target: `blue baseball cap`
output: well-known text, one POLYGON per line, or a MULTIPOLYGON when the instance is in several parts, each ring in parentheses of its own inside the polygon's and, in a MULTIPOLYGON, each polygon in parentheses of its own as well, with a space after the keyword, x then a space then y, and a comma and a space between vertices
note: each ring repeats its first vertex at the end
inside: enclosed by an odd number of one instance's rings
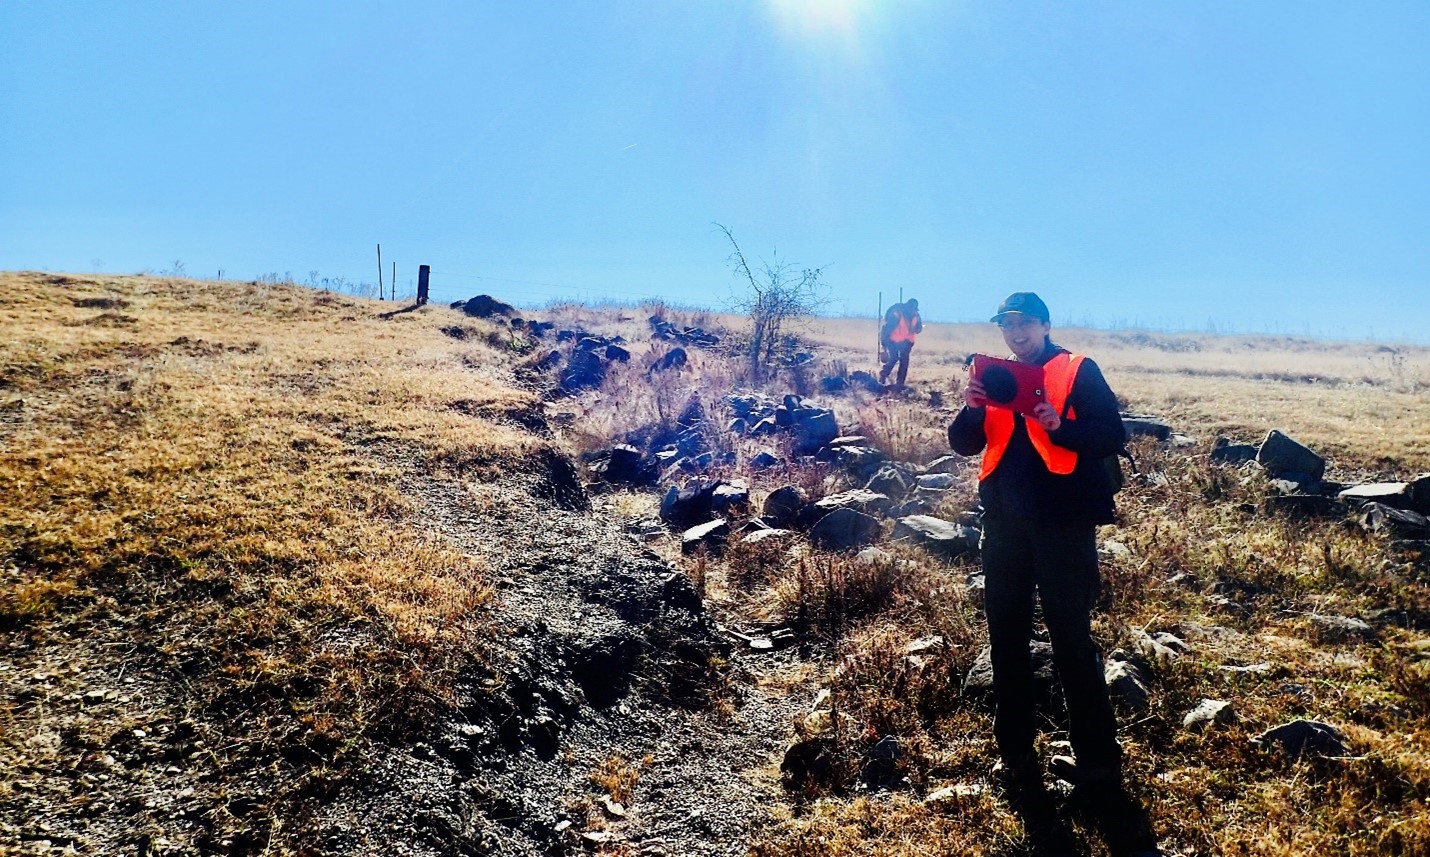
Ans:
POLYGON ((999 306, 997 312, 990 320, 995 323, 1000 323, 1007 314, 1016 313, 1033 317, 1044 323, 1050 323, 1050 313, 1045 303, 1037 294, 1030 292, 1015 292, 1006 297, 999 306))

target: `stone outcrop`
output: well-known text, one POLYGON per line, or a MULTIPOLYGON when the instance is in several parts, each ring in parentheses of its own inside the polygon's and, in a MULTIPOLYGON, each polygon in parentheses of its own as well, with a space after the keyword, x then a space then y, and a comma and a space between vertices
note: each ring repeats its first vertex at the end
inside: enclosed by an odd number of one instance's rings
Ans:
POLYGON ((721 341, 720 337, 699 327, 689 326, 679 326, 656 315, 652 315, 647 320, 652 330, 651 339, 671 341, 684 345, 702 348, 713 348, 719 346, 721 341))
POLYGON ((1109 695, 1114 703, 1133 713, 1141 713, 1146 711, 1150 703, 1150 694, 1148 672, 1147 668, 1125 652, 1119 650, 1113 652, 1108 658, 1104 668, 1104 677, 1108 687, 1109 695))
POLYGON ((730 533, 730 523, 721 517, 710 521, 685 530, 682 536, 682 553, 688 555, 703 549, 712 553, 717 553, 723 550, 730 533))
POLYGON ((928 515, 911 515, 899 519, 892 534, 893 540, 905 540, 918 545, 938 556, 948 559, 971 554, 977 554, 979 549, 979 532, 973 528, 928 515))
POLYGON ((1303 485, 1314 485, 1320 482, 1324 474, 1326 463, 1323 458, 1308 448, 1281 432, 1273 429, 1269 431, 1259 448, 1256 460, 1272 478, 1285 479, 1303 485))
POLYGON ((1277 749, 1298 756, 1338 757, 1349 754, 1349 742, 1344 733, 1335 727, 1322 722, 1304 719, 1298 719, 1268 730, 1251 740, 1266 749, 1277 749))
POLYGON ((1237 721, 1237 716, 1230 702, 1204 698, 1190 711, 1183 717, 1182 724, 1183 728, 1192 732, 1201 732, 1214 725, 1219 726, 1229 725, 1237 721))
POLYGON ((799 513, 808 503, 808 497, 803 489, 793 485, 785 485, 768 494, 762 506, 762 514, 766 521, 776 528, 794 523, 799 513))
POLYGON ((852 551, 874 543, 883 535, 880 523, 876 518, 850 508, 839 508, 820 518, 810 530, 809 537, 812 543, 821 548, 832 551, 852 551))
POLYGON ((1257 446, 1250 444, 1235 443, 1224 437, 1217 437, 1209 457, 1211 461, 1231 465, 1236 465, 1255 460, 1258 452, 1257 446))
POLYGON ((516 314, 516 309, 511 305, 496 299, 488 295, 483 294, 472 297, 461 303, 460 307, 465 315, 481 318, 488 318, 498 315, 511 317, 516 314))

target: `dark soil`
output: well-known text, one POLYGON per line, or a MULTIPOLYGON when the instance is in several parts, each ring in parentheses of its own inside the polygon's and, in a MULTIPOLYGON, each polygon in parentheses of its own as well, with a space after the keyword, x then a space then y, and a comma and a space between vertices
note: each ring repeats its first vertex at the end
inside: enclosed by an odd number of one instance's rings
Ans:
MULTIPOLYGON (((428 526, 456 549, 484 558, 498 587, 493 647, 458 680, 457 706, 442 706, 418 734, 369 740, 339 753, 298 739, 295 726, 260 704, 222 720, 198 704, 192 686, 214 670, 165 606, 167 599, 203 599, 191 583, 124 585, 42 631, 0 628, 0 736, 23 762, 0 789, 0 852, 95 854, 278 854, 544 855, 584 852, 687 855, 740 854, 779 801, 778 766, 796 699, 759 689, 756 673, 774 668, 771 656, 734 651, 720 638, 687 577, 589 510, 569 463, 480 485, 482 504, 456 479, 407 465, 401 488, 419 504, 428 526), (622 816, 603 805, 604 789, 591 778, 605 765, 638 775, 622 816), (273 802, 279 782, 286 798, 273 802)), ((362 649, 361 628, 327 628, 328 644, 362 649)))

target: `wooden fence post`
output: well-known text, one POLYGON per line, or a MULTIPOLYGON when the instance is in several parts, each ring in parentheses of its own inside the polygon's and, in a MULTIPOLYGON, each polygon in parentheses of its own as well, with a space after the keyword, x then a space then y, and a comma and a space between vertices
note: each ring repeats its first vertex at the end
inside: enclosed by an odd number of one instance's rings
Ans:
POLYGON ((423 305, 428 302, 429 294, 430 265, 419 265, 419 271, 417 291, 417 305, 423 305))

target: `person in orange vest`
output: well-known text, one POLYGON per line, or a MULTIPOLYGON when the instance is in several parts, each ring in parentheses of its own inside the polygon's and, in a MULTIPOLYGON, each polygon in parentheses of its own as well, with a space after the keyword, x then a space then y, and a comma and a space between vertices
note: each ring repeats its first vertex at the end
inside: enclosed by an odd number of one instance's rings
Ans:
POLYGON ((886 356, 880 372, 879 381, 885 384, 894 366, 899 365, 895 383, 901 386, 905 383, 911 353, 917 334, 921 333, 923 327, 917 300, 912 298, 905 302, 893 304, 886 313, 880 332, 880 339, 886 356))
POLYGON ((947 431, 952 450, 964 456, 983 455, 978 488, 983 512, 981 549, 993 674, 995 711, 994 732, 1001 761, 999 776, 1011 804, 1024 818, 1026 828, 1048 853, 1073 852, 1066 828, 1058 824, 1034 747, 1037 729, 1034 675, 1030 652, 1036 598, 1040 603, 1066 705, 1074 757, 1055 756, 1049 768, 1074 785, 1074 793, 1094 816, 1113 855, 1158 855, 1147 813, 1123 786, 1121 750, 1099 651, 1091 636, 1090 616, 1101 590, 1095 527, 1114 522, 1114 486, 1103 460, 1123 448, 1125 434, 1116 398, 1095 362, 1052 343, 1049 308, 1037 294, 1021 291, 1007 296, 993 317, 1014 360, 1044 367, 1044 398, 1028 417, 992 403, 978 379, 965 384, 964 404, 947 431))

